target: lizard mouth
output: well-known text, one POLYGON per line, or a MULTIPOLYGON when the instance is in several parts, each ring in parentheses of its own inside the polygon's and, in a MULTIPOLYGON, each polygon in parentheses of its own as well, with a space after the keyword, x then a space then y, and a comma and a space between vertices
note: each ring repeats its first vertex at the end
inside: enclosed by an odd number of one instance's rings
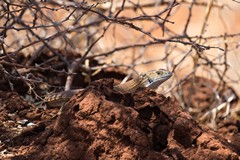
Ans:
POLYGON ((164 78, 169 79, 172 75, 172 73, 170 72, 167 74, 162 76, 162 78, 163 78, 166 79, 164 78))
POLYGON ((160 85, 172 76, 172 74, 173 73, 169 72, 166 74, 161 76, 161 78, 157 79, 157 80, 152 82, 147 85, 147 87, 151 88, 152 89, 157 89, 159 85, 160 85))

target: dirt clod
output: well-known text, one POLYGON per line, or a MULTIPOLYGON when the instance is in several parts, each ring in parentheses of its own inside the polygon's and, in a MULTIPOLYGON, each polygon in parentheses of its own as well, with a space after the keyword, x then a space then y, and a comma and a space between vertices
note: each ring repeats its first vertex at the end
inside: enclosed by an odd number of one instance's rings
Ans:
MULTIPOLYGON (((34 121, 38 121, 37 125, 23 132, 16 132, 11 138, 6 134, 13 132, 12 128, 8 128, 1 126, 2 134, 6 136, 4 140, 1 136, 2 143, 1 150, 6 149, 11 149, 11 151, 0 156, 5 158, 22 159, 94 159, 200 159, 238 159, 237 149, 222 137, 216 136, 216 132, 208 130, 207 127, 199 126, 188 113, 184 112, 175 99, 158 94, 148 89, 139 90, 135 95, 123 95, 112 90, 113 86, 113 79, 103 79, 94 82, 82 91, 75 95, 65 104, 59 117, 52 119, 43 119, 40 117, 47 117, 47 111, 37 112, 44 115, 35 117, 34 121), (13 144, 19 144, 9 146, 8 139, 13 144)), ((16 108, 15 110, 21 110, 25 108, 16 108)), ((12 109, 2 113, 12 112, 12 109)))

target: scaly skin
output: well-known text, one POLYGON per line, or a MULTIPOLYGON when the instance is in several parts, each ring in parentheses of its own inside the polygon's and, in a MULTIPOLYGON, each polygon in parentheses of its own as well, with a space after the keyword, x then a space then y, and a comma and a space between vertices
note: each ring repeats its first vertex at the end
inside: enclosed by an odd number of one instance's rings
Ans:
POLYGON ((47 103, 48 107, 52 108, 56 107, 60 107, 66 102, 74 95, 79 92, 83 90, 84 89, 77 89, 75 90, 64 91, 56 93, 55 93, 48 95, 44 98, 44 102, 47 103))
POLYGON ((114 90, 118 91, 122 93, 129 93, 134 94, 137 89, 139 88, 143 88, 145 87, 150 88, 155 90, 164 82, 169 79, 172 75, 172 73, 166 70, 162 69, 157 69, 159 70, 152 70, 145 73, 140 74, 139 77, 138 77, 127 82, 126 83, 114 86, 114 90))
MULTIPOLYGON (((150 88, 155 90, 156 89, 164 82, 169 79, 172 75, 172 73, 166 70, 162 69, 157 69, 159 70, 152 70, 145 73, 140 74, 137 78, 131 80, 123 84, 118 85, 114 86, 114 90, 122 93, 125 94, 127 93, 134 94, 137 89, 139 88, 143 88, 145 87, 150 88)), ((65 91, 53 94, 51 94, 45 97, 44 100, 50 108, 51 107, 60 107, 66 102, 75 94, 84 89, 76 89, 78 90, 73 90, 65 91)))

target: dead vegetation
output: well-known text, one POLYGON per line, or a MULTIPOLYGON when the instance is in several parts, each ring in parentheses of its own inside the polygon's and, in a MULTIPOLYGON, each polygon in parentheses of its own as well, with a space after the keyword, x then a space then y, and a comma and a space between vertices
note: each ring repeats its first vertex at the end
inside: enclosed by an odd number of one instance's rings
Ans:
POLYGON ((234 61, 238 59, 240 30, 233 27, 231 21, 234 10, 233 5, 240 5, 237 1, 226 2, 210 0, 211 1, 177 0, 158 1, 154 0, 145 2, 125 0, 121 1, 104 0, 100 1, 65 1, 53 0, 49 1, 21 0, 17 1, 3 0, 0 4, 0 20, 1 24, 0 29, 0 90, 6 92, 16 92, 33 105, 39 106, 43 96, 50 92, 56 92, 69 89, 84 88, 91 82, 103 78, 114 78, 119 80, 128 79, 140 72, 157 68, 166 68, 174 73, 173 78, 163 85, 159 92, 176 97, 183 109, 187 111, 198 121, 209 126, 215 130, 220 130, 226 125, 222 124, 230 119, 238 130, 233 130, 232 135, 239 134, 239 122, 240 106, 237 101, 240 93, 240 74, 234 61), (196 18, 201 12, 201 20, 196 18), (231 11, 231 14, 224 14, 231 11))

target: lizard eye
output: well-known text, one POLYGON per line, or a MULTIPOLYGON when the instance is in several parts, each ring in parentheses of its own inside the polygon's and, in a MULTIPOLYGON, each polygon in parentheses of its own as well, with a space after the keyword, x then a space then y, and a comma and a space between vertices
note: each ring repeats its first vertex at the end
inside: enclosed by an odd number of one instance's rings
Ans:
POLYGON ((157 72, 158 75, 161 75, 163 73, 161 72, 157 72))

